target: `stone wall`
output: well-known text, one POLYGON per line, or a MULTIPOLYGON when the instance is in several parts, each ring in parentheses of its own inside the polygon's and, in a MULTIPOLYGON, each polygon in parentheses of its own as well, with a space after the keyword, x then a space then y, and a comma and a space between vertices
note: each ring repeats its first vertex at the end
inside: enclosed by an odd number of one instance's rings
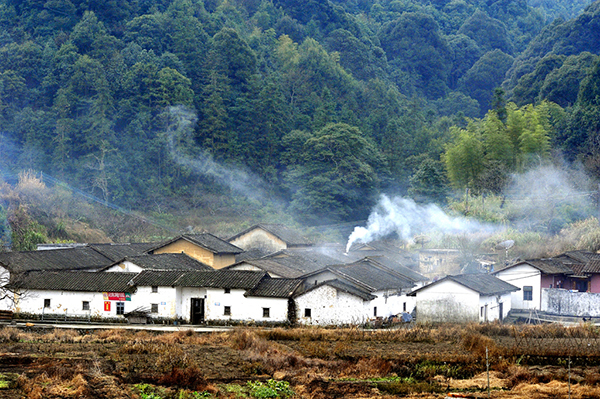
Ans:
POLYGON ((593 317, 600 317, 600 294, 596 293, 580 292, 573 292, 565 289, 547 288, 542 288, 542 299, 541 310, 548 313, 553 314, 569 316, 577 316, 582 317, 586 316, 593 317))

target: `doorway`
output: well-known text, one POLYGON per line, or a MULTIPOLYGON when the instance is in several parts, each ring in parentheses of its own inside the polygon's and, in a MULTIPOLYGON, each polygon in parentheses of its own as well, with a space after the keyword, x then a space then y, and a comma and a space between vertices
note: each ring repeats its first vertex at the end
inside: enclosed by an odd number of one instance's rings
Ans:
POLYGON ((191 324, 199 324, 204 323, 204 298, 191 298, 191 313, 190 318, 191 324))
POLYGON ((503 303, 499 303, 499 321, 502 322, 503 320, 503 303))

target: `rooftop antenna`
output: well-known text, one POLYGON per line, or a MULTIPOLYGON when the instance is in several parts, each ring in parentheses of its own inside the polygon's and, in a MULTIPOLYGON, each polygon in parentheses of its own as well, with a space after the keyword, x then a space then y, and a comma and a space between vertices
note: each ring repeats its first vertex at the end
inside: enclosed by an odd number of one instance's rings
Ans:
POLYGON ((413 240, 416 244, 420 244, 422 249, 425 246, 423 245, 431 241, 431 238, 425 235, 414 236, 413 240))
POLYGON ((496 245, 495 248, 497 250, 504 250, 505 252, 505 261, 508 257, 508 250, 514 246, 514 240, 506 240, 496 245))

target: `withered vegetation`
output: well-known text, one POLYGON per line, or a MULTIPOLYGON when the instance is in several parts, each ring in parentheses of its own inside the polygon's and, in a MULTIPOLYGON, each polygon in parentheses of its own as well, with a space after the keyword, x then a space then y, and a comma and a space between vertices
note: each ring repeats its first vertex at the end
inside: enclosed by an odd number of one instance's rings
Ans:
POLYGON ((391 330, 333 329, 321 328, 259 329, 241 328, 230 332, 198 333, 188 330, 165 333, 116 329, 92 331, 88 330, 0 328, 0 396, 10 398, 195 398, 202 397, 229 398, 258 397, 258 391, 248 388, 271 379, 286 382, 299 398, 360 398, 393 397, 444 398, 453 392, 468 397, 487 397, 486 358, 490 369, 490 389, 493 398, 539 398, 568 397, 569 389, 573 398, 600 398, 600 329, 584 324, 569 328, 555 325, 533 326, 509 326, 498 324, 467 325, 413 325, 391 330))

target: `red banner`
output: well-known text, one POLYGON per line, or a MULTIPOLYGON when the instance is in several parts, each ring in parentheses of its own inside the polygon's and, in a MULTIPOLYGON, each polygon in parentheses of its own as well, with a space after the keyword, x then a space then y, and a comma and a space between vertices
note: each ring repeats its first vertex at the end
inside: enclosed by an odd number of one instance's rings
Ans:
POLYGON ((103 299, 106 301, 131 301, 131 293, 113 292, 104 292, 103 295, 103 299))
POLYGON ((111 302, 109 301, 105 301, 104 304, 104 311, 110 311, 111 309, 111 302))

